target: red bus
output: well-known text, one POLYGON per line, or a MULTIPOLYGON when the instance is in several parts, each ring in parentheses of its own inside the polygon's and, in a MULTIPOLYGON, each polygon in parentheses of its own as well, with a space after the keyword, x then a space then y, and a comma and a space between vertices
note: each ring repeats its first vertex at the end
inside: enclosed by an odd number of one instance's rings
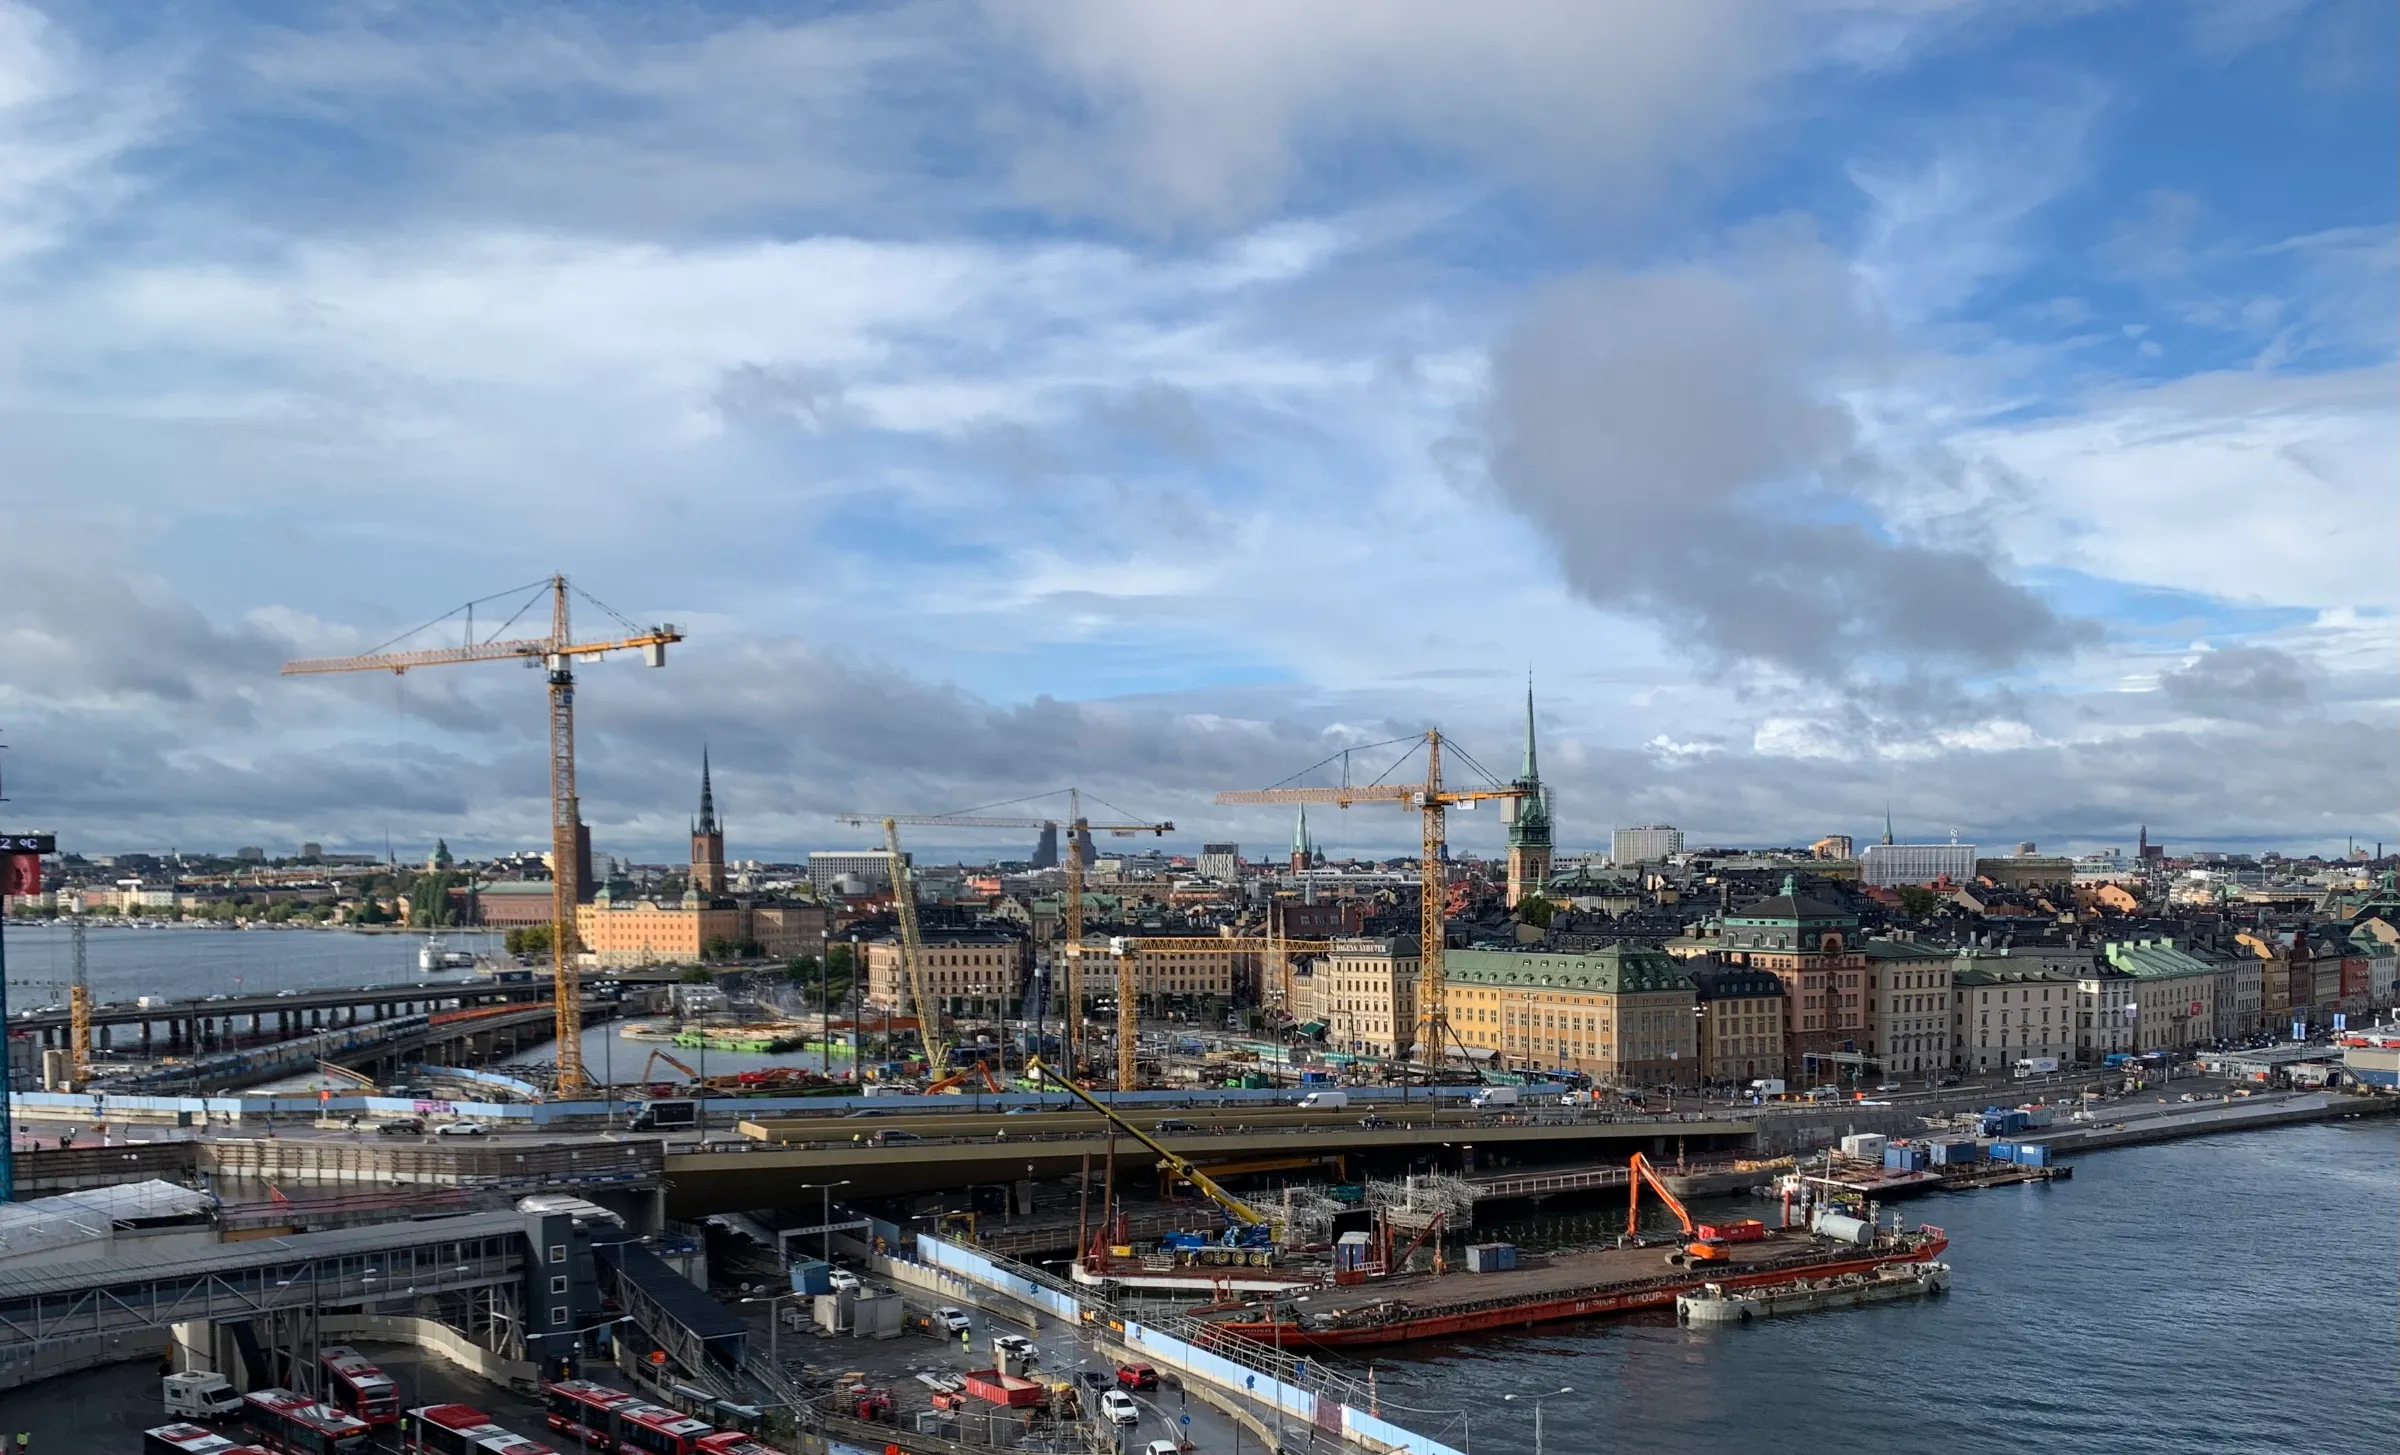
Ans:
POLYGON ((246 1393, 241 1419, 266 1448, 289 1455, 365 1455, 370 1432, 366 1424, 341 1410, 287 1390, 271 1389, 246 1393))
POLYGON ((643 1401, 630 1393, 582 1379, 545 1384, 546 1420, 552 1430, 573 1435, 619 1455, 707 1455, 699 1441, 717 1433, 710 1424, 643 1401))
POLYGON ((216 1432, 191 1424, 174 1424, 145 1430, 143 1446, 144 1455, 273 1455, 262 1447, 254 1445, 241 1445, 216 1432))
POLYGON ((758 1440, 754 1437, 738 1431, 727 1431, 701 1439, 697 1448, 705 1455, 786 1455, 783 1451, 758 1440))
POLYGON ((396 1383, 357 1351, 347 1346, 329 1346, 321 1351, 321 1363, 326 1373, 329 1401, 371 1427, 395 1423, 400 1413, 400 1397, 396 1383))
POLYGON ((417 1425, 411 1446, 412 1454, 420 1450, 428 1455, 558 1455, 551 1447, 504 1429, 483 1412, 470 1406, 452 1404, 422 1407, 411 1411, 417 1425))

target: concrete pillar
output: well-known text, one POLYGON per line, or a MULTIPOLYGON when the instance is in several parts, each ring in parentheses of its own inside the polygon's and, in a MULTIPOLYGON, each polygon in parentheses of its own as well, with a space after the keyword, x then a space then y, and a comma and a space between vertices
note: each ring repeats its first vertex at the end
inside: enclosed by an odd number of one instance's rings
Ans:
POLYGON ((140 1050, 143 1056, 147 1057, 151 1054, 153 1029, 152 1023, 146 1020, 139 1023, 139 1040, 140 1050))
POLYGON ((1034 1184, 1031 1178, 1017 1180, 1012 1186, 1017 1214, 1028 1216, 1033 1212, 1034 1200, 1034 1184))

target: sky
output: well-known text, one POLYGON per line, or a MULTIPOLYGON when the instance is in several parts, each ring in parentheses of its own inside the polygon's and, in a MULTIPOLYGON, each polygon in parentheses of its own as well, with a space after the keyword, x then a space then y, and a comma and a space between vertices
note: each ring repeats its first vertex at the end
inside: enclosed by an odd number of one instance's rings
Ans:
MULTIPOLYGON (((2396 16, 2386 1, 1714 0, 1309 6, 1246 0, 909 0, 886 4, 0 4, 0 814, 85 850, 499 849, 547 840, 540 680, 505 664, 286 679, 284 659, 463 641, 468 600, 486 637, 553 571, 627 619, 687 633, 658 672, 627 656, 586 664, 578 693, 581 800, 603 854, 680 856, 706 746, 736 859, 862 844, 836 812, 945 812, 1079 786, 1125 813, 1268 855, 1290 839, 1282 810, 1215 807, 1217 790, 1421 771, 1391 740, 1439 727, 1457 780, 1516 772, 1530 679, 1561 850, 1605 847, 1611 827, 1666 821, 1700 844, 1798 844, 1831 832, 2043 846, 2326 850, 2400 838, 2400 490, 2396 16)), ((1408 852, 1408 816, 1368 806, 1313 818, 1331 853, 1408 852)), ((1453 816, 1454 849, 1498 848, 1490 812, 1453 816)), ((993 837, 926 829, 911 844, 930 859, 993 837)), ((579 597, 580 631, 616 625, 579 597)))

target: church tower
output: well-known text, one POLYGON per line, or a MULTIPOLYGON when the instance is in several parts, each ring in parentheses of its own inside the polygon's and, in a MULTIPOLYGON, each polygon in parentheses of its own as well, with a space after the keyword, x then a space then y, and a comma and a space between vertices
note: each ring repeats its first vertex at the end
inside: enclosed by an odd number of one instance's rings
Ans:
POLYGON ((1530 791, 1527 797, 1511 799, 1508 831, 1506 904, 1513 908, 1529 893, 1537 893, 1547 886, 1551 878, 1553 841, 1548 801, 1539 778, 1532 688, 1529 681, 1526 699, 1524 756, 1521 771, 1512 786, 1530 791))
POLYGON ((699 815, 691 828, 691 858, 688 881, 688 892, 703 897, 712 897, 726 893, 724 836, 715 811, 708 755, 704 747, 699 815))
POLYGON ((1295 873, 1303 872, 1314 866, 1314 850, 1309 838, 1305 805, 1298 807, 1290 856, 1290 868, 1295 873))

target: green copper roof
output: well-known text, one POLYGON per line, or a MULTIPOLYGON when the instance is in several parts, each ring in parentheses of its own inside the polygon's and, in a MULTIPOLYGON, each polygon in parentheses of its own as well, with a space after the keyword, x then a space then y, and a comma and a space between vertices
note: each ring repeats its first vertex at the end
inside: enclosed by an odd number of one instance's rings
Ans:
POLYGON ((1678 961, 1654 946, 1617 944, 1582 954, 1533 953, 1485 950, 1451 950, 1444 957, 1447 981, 1454 985, 1491 986, 1509 988, 1550 988, 1582 993, 1622 994, 1686 990, 1691 986, 1678 961))

